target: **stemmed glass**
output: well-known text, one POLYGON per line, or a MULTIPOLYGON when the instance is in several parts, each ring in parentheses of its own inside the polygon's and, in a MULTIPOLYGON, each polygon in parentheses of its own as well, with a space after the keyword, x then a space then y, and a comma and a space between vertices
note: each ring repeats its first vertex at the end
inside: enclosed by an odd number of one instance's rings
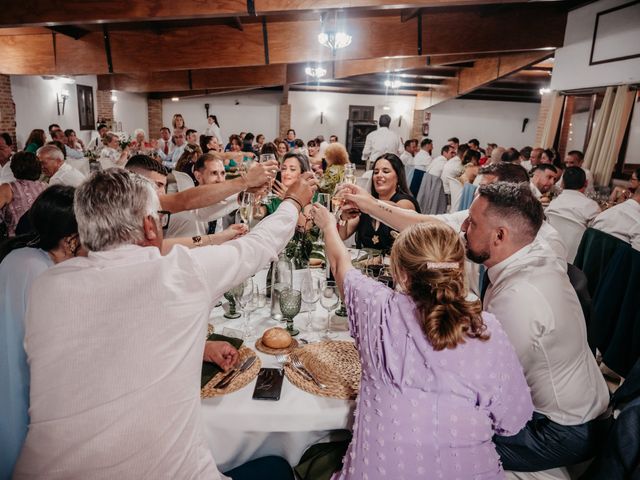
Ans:
POLYGON ((339 305, 340 300, 336 283, 333 281, 325 281, 322 285, 320 293, 320 305, 327 310, 327 326, 323 339, 330 340, 335 338, 335 333, 332 332, 331 327, 331 311, 339 305))
POLYGON ((279 302, 281 311, 283 316, 286 320, 287 325, 286 330, 293 336, 299 335, 299 330, 294 328, 293 319, 300 312, 301 306, 301 292, 302 291, 290 288, 285 288, 280 294, 279 302))
POLYGON ((238 200, 240 206, 237 212, 236 221, 239 219, 242 223, 246 224, 248 229, 250 228, 250 225, 253 219, 253 212, 254 194, 249 192, 240 192, 238 200))
MULTIPOLYGON (((330 211, 331 207, 331 195, 327 193, 316 193, 316 203, 325 207, 330 211)), ((317 241, 317 245, 324 245, 323 233, 321 229, 317 241)))
POLYGON ((250 318, 250 314, 258 308, 259 304, 259 291, 257 285, 254 285, 253 278, 248 278, 238 286, 234 287, 231 291, 236 303, 239 305, 242 310, 244 317, 244 338, 246 339, 253 334, 249 326, 250 318))
MULTIPOLYGON (((269 187, 267 193, 263 199, 263 203, 268 204, 271 200, 277 196, 272 191, 273 183, 273 179, 269 179, 269 187)), ((260 154, 260 163, 265 163, 271 160, 276 160, 275 154, 260 154)))
POLYGON ((311 329, 311 307, 319 300, 320 292, 320 279, 313 276, 311 270, 307 270, 304 275, 301 284, 301 296, 303 304, 309 305, 308 315, 308 319, 306 327, 307 329, 311 329))

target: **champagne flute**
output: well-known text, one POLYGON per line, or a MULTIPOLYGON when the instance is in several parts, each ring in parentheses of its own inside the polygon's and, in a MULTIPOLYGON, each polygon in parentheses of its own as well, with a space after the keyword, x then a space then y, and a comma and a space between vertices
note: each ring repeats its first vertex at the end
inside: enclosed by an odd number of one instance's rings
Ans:
POLYGON ((240 208, 238 209, 238 213, 240 217, 242 223, 246 224, 249 229, 250 225, 253 219, 253 212, 254 194, 246 191, 239 194, 239 202, 240 208))
POLYGON ((320 292, 320 279, 313 276, 311 270, 307 270, 304 275, 301 284, 301 288, 302 302, 307 305, 309 305, 308 314, 308 319, 306 329, 311 329, 311 307, 319 300, 320 292))
POLYGON ((343 183, 348 184, 356 184, 356 168, 355 164, 349 163, 344 166, 344 177, 343 183))
MULTIPOLYGON (((316 199, 315 203, 324 206, 327 210, 331 211, 331 195, 327 193, 316 193, 316 199)), ((321 229, 317 242, 318 245, 323 245, 324 243, 323 233, 321 229)))
POLYGON ((327 310, 327 325, 324 336, 324 340, 330 340, 335 337, 335 333, 331 329, 331 311, 339 305, 340 300, 336 283, 333 281, 324 281, 321 288, 320 295, 320 305, 327 310))
MULTIPOLYGON (((266 195, 263 200, 263 203, 268 204, 276 195, 272 192, 273 182, 272 178, 269 179, 268 191, 266 195)), ((275 154, 261 154, 259 158, 260 158, 260 163, 265 163, 272 160, 276 160, 275 154)))

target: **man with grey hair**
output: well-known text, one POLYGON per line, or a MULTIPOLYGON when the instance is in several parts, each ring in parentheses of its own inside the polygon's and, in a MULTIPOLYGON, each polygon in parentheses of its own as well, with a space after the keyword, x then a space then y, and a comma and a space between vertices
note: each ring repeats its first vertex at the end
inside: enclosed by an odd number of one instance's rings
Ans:
MULTIPOLYGON (((292 237, 301 208, 311 201, 314 189, 306 175, 290 187, 279 209, 242 238, 217 246, 188 249, 178 246, 162 257, 161 253, 163 214, 155 189, 147 179, 123 169, 110 169, 97 173, 78 188, 75 198, 75 209, 81 241, 89 251, 87 258, 75 258, 47 271, 35 281, 25 323, 25 346, 31 371, 29 432, 15 471, 16 478, 66 479, 71 478, 109 479, 118 478, 222 478, 203 437, 200 422, 200 375, 207 322, 215 299, 269 263, 292 237)), ((265 467, 276 478, 275 468, 265 467)))
POLYGON ((39 148, 37 152, 37 156, 42 166, 43 173, 49 178, 49 185, 54 185, 58 184, 77 187, 85 180, 85 176, 66 162, 63 154, 57 146, 53 145, 46 145, 39 148))

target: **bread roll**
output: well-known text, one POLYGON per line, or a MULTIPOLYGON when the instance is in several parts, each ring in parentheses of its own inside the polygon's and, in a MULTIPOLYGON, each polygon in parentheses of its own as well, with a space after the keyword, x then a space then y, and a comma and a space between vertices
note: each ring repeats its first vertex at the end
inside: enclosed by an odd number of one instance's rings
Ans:
POLYGON ((278 327, 274 327, 265 331, 262 337, 262 343, 266 346, 273 349, 280 349, 289 347, 292 341, 292 337, 285 329, 278 327))
POLYGON ((318 258, 310 258, 308 262, 310 267, 318 267, 322 265, 323 264, 323 260, 318 258))

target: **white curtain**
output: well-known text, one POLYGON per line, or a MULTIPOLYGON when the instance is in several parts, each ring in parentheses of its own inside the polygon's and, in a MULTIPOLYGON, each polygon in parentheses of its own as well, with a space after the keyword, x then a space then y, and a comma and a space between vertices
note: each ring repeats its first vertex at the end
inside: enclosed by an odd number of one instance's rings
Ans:
POLYGON ((593 171, 594 181, 597 185, 608 185, 614 168, 616 164, 623 139, 629 121, 634 99, 636 92, 629 89, 628 84, 616 87, 607 87, 601 107, 596 115, 593 129, 585 155, 585 167, 593 171))
POLYGON ((543 129, 541 138, 539 144, 540 148, 552 148, 558 128, 564 100, 564 96, 559 95, 557 91, 553 91, 547 94, 549 98, 543 98, 543 102, 548 102, 548 108, 543 129))

